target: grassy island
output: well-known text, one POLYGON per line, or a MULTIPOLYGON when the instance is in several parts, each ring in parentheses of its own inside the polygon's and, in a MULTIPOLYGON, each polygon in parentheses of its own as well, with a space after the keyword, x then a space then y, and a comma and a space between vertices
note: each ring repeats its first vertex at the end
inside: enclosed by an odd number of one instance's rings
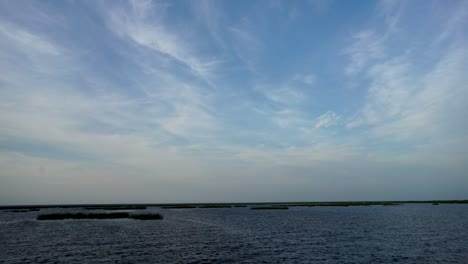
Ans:
POLYGON ((130 214, 126 212, 116 212, 114 213, 61 213, 43 214, 38 216, 36 220, 54 220, 77 219, 120 219, 124 218, 142 220, 158 220, 164 218, 159 214, 130 214))
POLYGON ((393 202, 320 202, 316 203, 309 203, 305 205, 310 207, 317 206, 345 206, 343 207, 352 206, 368 206, 379 205, 384 206, 399 205, 399 203, 393 202))
POLYGON ((288 210, 288 207, 286 206, 260 206, 258 207, 252 207, 249 209, 254 210, 288 210))
POLYGON ((210 204, 208 205, 201 205, 197 208, 230 208, 233 206, 229 205, 214 204, 210 204))
POLYGON ((30 208, 26 209, 17 209, 7 211, 9 212, 17 212, 15 213, 22 212, 27 212, 36 211, 40 211, 40 209, 38 208, 30 208))
POLYGON ((189 209, 198 208, 194 205, 170 205, 166 206, 162 206, 163 209, 189 209))
POLYGON ((87 207, 84 207, 85 210, 143 210, 147 208, 146 206, 91 206, 87 207))
POLYGON ((328 207, 369 206, 389 206, 411 204, 432 204, 437 205, 460 204, 468 205, 468 200, 407 200, 399 201, 393 200, 395 201, 334 201, 312 202, 302 201, 304 202, 259 202, 237 203, 189 203, 159 204, 155 203, 135 204, 77 204, 41 205, 22 205, 0 206, 0 211, 9 212, 23 212, 38 211, 43 208, 82 208, 86 210, 132 210, 145 209, 150 206, 157 207, 164 209, 185 209, 208 208, 260 207, 274 207, 278 206, 291 207, 318 207, 323 206, 328 207))
POLYGON ((163 219, 163 216, 159 214, 151 213, 152 214, 147 213, 145 214, 136 214, 130 215, 130 218, 138 220, 158 220, 163 219))

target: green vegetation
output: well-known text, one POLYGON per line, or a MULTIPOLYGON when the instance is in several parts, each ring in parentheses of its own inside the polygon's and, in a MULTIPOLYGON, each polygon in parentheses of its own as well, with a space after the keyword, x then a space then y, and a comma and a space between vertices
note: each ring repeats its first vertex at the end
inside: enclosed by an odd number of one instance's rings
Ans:
POLYGON ((427 203, 431 203, 432 202, 432 203, 445 204, 468 204, 468 200, 432 200, 434 201, 427 201, 427 203))
POLYGON ((162 206, 163 209, 190 209, 197 208, 196 206, 192 205, 171 205, 169 206, 162 206))
POLYGON ((150 206, 160 207, 164 209, 184 209, 207 208, 223 208, 236 207, 259 206, 288 206, 286 207, 303 206, 309 207, 318 206, 372 206, 376 205, 383 206, 387 206, 416 203, 439 204, 468 204, 468 200, 426 200, 422 201, 408 200, 406 201, 368 201, 318 202, 293 202, 253 203, 208 203, 210 204, 202 203, 170 204, 91 204, 54 205, 33 205, 11 206, 0 206, 0 210, 19 212, 37 211, 41 208, 83 208, 87 210, 131 210, 144 209, 150 206))
POLYGON ((36 220, 54 220, 75 219, 109 219, 128 218, 130 214, 123 212, 118 212, 116 213, 93 213, 89 214, 81 213, 59 213, 47 214, 39 215, 36 220))
POLYGON ((27 212, 36 211, 40 211, 40 209, 38 208, 31 208, 27 209, 20 209, 8 210, 8 212, 17 212, 15 213, 22 212, 27 212))
POLYGON ((98 206, 84 207, 85 210, 142 210, 148 208, 145 206, 134 206, 128 205, 130 206, 98 206))
POLYGON ((54 220, 77 219, 120 219, 125 218, 141 220, 156 220, 164 218, 159 214, 130 214, 126 212, 117 212, 113 213, 56 213, 39 215, 36 220, 54 220))
POLYGON ((232 206, 233 205, 228 205, 214 204, 211 204, 207 205, 202 205, 197 208, 231 208, 232 206))
POLYGON ((254 210, 288 210, 288 207, 286 206, 260 206, 258 207, 252 207, 249 209, 254 210))
POLYGON ((401 203, 393 202, 314 202, 310 203, 306 202, 307 203, 296 203, 286 204, 286 206, 305 206, 309 207, 322 206, 336 206, 340 207, 357 206, 365 206, 380 205, 385 206, 398 205, 401 203))

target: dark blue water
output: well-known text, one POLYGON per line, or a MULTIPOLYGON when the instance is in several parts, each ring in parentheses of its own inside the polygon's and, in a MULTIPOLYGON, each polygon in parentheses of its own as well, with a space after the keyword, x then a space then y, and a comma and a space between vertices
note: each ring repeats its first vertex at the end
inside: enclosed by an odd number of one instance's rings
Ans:
POLYGON ((0 211, 0 263, 328 263, 468 263, 468 205, 452 205, 408 204, 397 206, 342 207, 293 207, 288 210, 268 211, 258 211, 245 208, 219 209, 168 209, 150 208, 149 211, 159 211, 166 217, 162 220, 153 221, 123 220, 87 220, 35 221, 37 213, 64 211, 80 211, 80 209, 43 209, 39 212, 15 213, 0 211))

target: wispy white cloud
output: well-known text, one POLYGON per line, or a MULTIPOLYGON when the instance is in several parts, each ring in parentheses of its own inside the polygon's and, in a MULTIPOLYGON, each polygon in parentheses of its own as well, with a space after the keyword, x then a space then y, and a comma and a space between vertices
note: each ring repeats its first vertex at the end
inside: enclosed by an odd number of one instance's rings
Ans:
POLYGON ((344 49, 343 53, 350 57, 350 62, 345 69, 345 74, 351 75, 359 73, 374 60, 385 58, 386 54, 385 49, 383 43, 383 38, 379 36, 374 32, 370 30, 359 32, 353 36, 353 41, 351 45, 344 49))
POLYGON ((232 47, 236 54, 239 59, 246 65, 247 69, 256 74, 260 74, 257 65, 260 58, 261 50, 263 46, 261 42, 255 35, 249 21, 244 19, 239 26, 230 27, 230 31, 233 37, 232 47))
MULTIPOLYGON (((266 101, 268 107, 264 107, 261 111, 262 115, 279 127, 285 129, 291 129, 297 133, 304 129, 306 129, 311 126, 310 122, 301 108, 302 103, 306 100, 307 96, 302 90, 294 86, 294 81, 289 80, 282 85, 280 84, 261 84, 254 86, 254 90, 262 95, 266 101)), ((258 106, 254 108, 258 110, 258 106)))
POLYGON ((114 32, 121 37, 129 39, 137 44, 155 51, 164 54, 188 67, 195 75, 209 82, 219 60, 201 58, 193 44, 194 40, 189 38, 183 31, 179 31, 179 34, 175 34, 170 30, 165 22, 165 15, 167 4, 149 1, 131 1, 127 4, 113 3, 102 8, 106 18, 109 28, 114 32))
POLYGON ((275 88, 271 87, 255 88, 263 92, 264 95, 271 101, 285 105, 293 105, 300 102, 304 99, 304 95, 301 91, 294 87, 291 87, 287 86, 285 87, 275 88))
MULTIPOLYGON (((456 5, 454 6, 449 14, 443 14, 443 17, 449 17, 445 22, 443 30, 442 30, 434 41, 435 46, 436 45, 443 42, 448 39, 454 35, 463 35, 468 25, 468 3, 465 1, 461 1, 456 5)), ((454 36, 457 37, 459 36, 454 36)))
MULTIPOLYGON (((431 160, 435 162, 454 162, 445 158, 464 151, 453 142, 458 141, 459 146, 465 146, 465 140, 460 134, 461 130, 466 129, 466 125, 458 121, 463 118, 461 113, 468 111, 467 106, 459 99, 468 96, 468 91, 465 84, 468 80, 463 71, 467 66, 467 60, 466 37, 443 28, 424 41, 428 43, 438 43, 443 40, 451 44, 447 45, 432 45, 430 56, 426 53, 413 49, 411 45, 398 49, 390 44, 401 41, 400 28, 398 28, 398 20, 402 13, 400 3, 392 3, 388 6, 384 4, 380 6, 385 9, 379 11, 379 15, 390 19, 381 34, 374 34, 372 43, 377 43, 379 57, 373 54, 371 45, 369 53, 348 53, 350 62, 346 69, 348 73, 354 73, 361 72, 361 75, 355 75, 367 89, 365 100, 357 115, 348 120, 346 127, 350 129, 360 127, 365 127, 363 137, 371 136, 377 140, 382 141, 382 147, 391 144, 406 144, 402 151, 402 157, 407 161, 418 161, 431 160), (445 146, 439 142, 447 142, 445 146)), ((451 26, 456 28, 463 23, 456 18, 451 26)), ((356 40, 356 47, 361 44, 360 40, 356 40)), ((380 156, 391 159, 388 154, 380 156)))
POLYGON ((294 74, 293 80, 301 82, 307 85, 313 85, 315 84, 317 79, 316 75, 312 74, 308 74, 304 75, 296 74, 295 76, 294 74))
POLYGON ((375 64, 367 71, 372 81, 369 87, 367 96, 368 102, 365 106, 363 112, 367 122, 372 123, 378 122, 385 118, 390 118, 398 115, 401 111, 403 106, 409 104, 409 96, 416 87, 409 85, 412 81, 409 66, 406 58, 402 58, 396 57, 396 58, 380 63, 375 64))
POLYGON ((321 12, 326 10, 331 7, 332 3, 333 5, 334 0, 309 0, 310 5, 315 9, 313 10, 319 11, 321 12))
POLYGON ((454 126, 454 113, 460 113, 466 110, 458 98, 465 96, 467 92, 463 85, 467 78, 463 75, 467 53, 465 49, 453 47, 447 51, 443 57, 432 67, 426 72, 418 76, 414 65, 410 64, 410 57, 405 56, 393 58, 385 62, 373 65, 368 71, 371 82, 361 114, 347 125, 350 128, 365 124, 375 126, 372 130, 375 136, 390 136, 402 139, 413 139, 427 137, 435 139, 436 135, 440 135, 436 131, 444 130, 454 126), (458 110, 451 113, 449 109, 458 110))
POLYGON ((207 97, 202 94, 204 90, 195 83, 188 83, 183 79, 173 78, 174 74, 158 68, 149 70, 159 70, 158 74, 147 75, 136 70, 141 86, 144 96, 135 96, 127 94, 105 76, 86 68, 82 57, 78 56, 69 57, 65 60, 53 60, 39 59, 38 54, 51 55, 50 46, 66 54, 75 53, 55 45, 44 45, 46 37, 39 38, 37 34, 25 34, 26 30, 10 24, 8 32, 15 36, 2 39, 2 45, 9 48, 8 52, 14 51, 9 57, 23 54, 14 58, 18 63, 13 68, 6 60, 0 63, 1 72, 10 73, 1 77, 2 84, 8 87, 0 92, 1 97, 0 132, 6 140, 20 144, 36 143, 40 147, 62 153, 64 159, 76 157, 88 157, 103 162, 115 162, 131 165, 136 156, 144 154, 150 159, 168 155, 160 153, 170 152, 169 146, 174 144, 174 140, 182 140, 182 149, 193 141, 201 141, 211 139, 216 122, 210 113, 210 108, 207 97), (17 44, 25 36, 36 36, 35 40, 41 44, 38 49, 36 43, 26 42, 27 46, 17 44), (77 83, 71 76, 77 73, 86 74, 86 82, 77 83), (46 73, 44 82, 39 78, 35 79, 35 67, 46 73), (34 69, 19 62, 34 58, 34 69))
POLYGON ((269 112, 269 114, 275 124, 282 128, 296 128, 307 127, 309 122, 304 118, 300 112, 290 109, 284 109, 279 111, 273 112, 269 112))
POLYGON ((222 26, 223 28, 222 19, 223 17, 221 9, 221 2, 217 1, 203 0, 192 3, 195 14, 199 20, 203 22, 207 29, 210 35, 219 47, 225 49, 227 46, 223 33, 222 26))
POLYGON ((44 54, 53 55, 58 55, 61 53, 59 48, 50 41, 46 37, 37 35, 19 27, 12 24, 7 23, 3 21, 0 21, 0 34, 1 34, 17 43, 19 45, 28 50, 33 50, 44 54))
POLYGON ((460 98, 468 97, 468 91, 466 87, 466 83, 468 79, 463 69, 467 68, 468 50, 464 48, 452 47, 434 66, 431 70, 423 76, 420 90, 414 94, 413 101, 403 114, 402 123, 409 119, 416 119, 420 122, 413 122, 408 126, 409 130, 413 132, 412 136, 429 134, 434 141, 439 135, 448 136, 450 135, 455 136, 458 132, 451 130, 455 127, 459 126, 458 119, 461 115, 460 114, 468 110, 467 106, 460 98))
POLYGON ((328 128, 337 125, 340 118, 341 117, 332 111, 327 111, 327 112, 319 116, 315 125, 315 128, 328 128))
POLYGON ((397 0, 382 0, 377 2, 377 11, 378 15, 384 19, 386 24, 387 30, 386 35, 393 33, 398 30, 398 23, 401 17, 402 13, 404 9, 405 1, 397 0))
POLYGON ((401 18, 406 2, 397 0, 393 1, 381 0, 376 5, 375 17, 378 18, 377 21, 384 21, 383 25, 378 26, 374 25, 359 31, 352 36, 351 44, 349 44, 342 50, 343 54, 348 55, 350 59, 349 63, 345 68, 345 73, 350 76, 360 73, 368 67, 380 60, 387 59, 389 55, 388 47, 385 45, 392 39, 395 34, 398 34, 398 24, 401 18))

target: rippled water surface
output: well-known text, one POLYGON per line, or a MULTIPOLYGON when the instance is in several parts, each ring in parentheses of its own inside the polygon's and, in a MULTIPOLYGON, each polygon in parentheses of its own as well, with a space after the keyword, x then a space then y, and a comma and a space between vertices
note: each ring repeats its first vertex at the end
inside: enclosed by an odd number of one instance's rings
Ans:
POLYGON ((121 220, 86 220, 36 221, 36 215, 47 212, 82 211, 78 209, 43 209, 39 212, 16 213, 0 211, 0 263, 425 263, 468 263, 468 205, 453 205, 407 204, 396 206, 341 207, 293 207, 288 210, 266 211, 251 210, 247 208, 199 209, 170 209, 150 208, 146 211, 162 212, 165 218, 157 221, 121 220))

